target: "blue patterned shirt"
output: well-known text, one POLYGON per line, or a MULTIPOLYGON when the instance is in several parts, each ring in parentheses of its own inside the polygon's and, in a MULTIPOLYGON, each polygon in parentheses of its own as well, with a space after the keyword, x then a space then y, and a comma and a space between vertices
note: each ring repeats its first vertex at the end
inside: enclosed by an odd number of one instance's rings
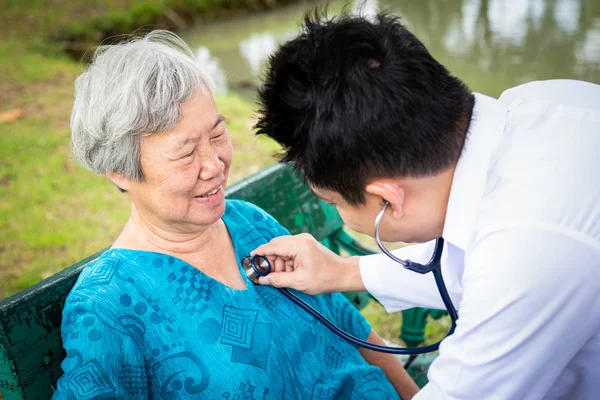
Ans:
MULTIPOLYGON (((218 400, 311 399, 398 399, 397 394, 380 368, 368 364, 354 347, 340 339, 273 288, 253 285, 244 275, 248 287, 244 290, 235 290, 207 276, 182 260, 163 254, 137 250, 111 249, 85 268, 67 299, 63 313, 62 336, 67 355, 62 364, 64 374, 60 379, 53 399, 180 399, 197 398, 218 400)), ((264 211, 246 202, 228 200, 223 218, 234 243, 237 259, 241 260, 259 245, 288 232, 264 211)), ((370 326, 358 311, 340 294, 310 296, 296 293, 343 329, 363 339, 370 334, 370 326)))

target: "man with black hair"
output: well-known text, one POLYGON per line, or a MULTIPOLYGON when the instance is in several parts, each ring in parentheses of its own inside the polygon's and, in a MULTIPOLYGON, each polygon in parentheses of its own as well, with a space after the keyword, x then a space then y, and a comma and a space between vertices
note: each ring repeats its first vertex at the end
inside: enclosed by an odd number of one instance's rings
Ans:
MULTIPOLYGON (((284 149, 283 161, 293 162, 319 197, 335 206, 349 228, 372 235, 375 219, 385 202, 389 203, 380 230, 383 241, 423 243, 395 251, 397 257, 424 263, 431 258, 434 238, 445 237, 442 270, 452 299, 460 315, 456 332, 444 341, 429 373, 429 383, 414 397, 420 399, 596 399, 600 390, 600 191, 598 152, 600 148, 600 85, 570 80, 538 81, 507 90, 497 99, 472 92, 430 55, 424 45, 392 15, 384 13, 371 19, 345 14, 335 18, 307 17, 301 34, 283 45, 272 58, 260 96, 261 112, 257 131, 278 141, 284 149)), ((342 258, 325 249, 308 234, 276 238, 253 253, 268 256, 277 271, 259 280, 262 284, 299 289, 308 293, 368 290, 391 312, 413 307, 443 308, 433 277, 409 272, 383 255, 342 258)))

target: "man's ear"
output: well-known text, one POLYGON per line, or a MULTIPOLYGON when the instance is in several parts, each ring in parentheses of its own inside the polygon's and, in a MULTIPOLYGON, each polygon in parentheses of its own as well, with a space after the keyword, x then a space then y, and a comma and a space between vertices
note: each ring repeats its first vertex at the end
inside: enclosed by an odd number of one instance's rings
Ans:
POLYGON ((107 179, 108 179, 118 188, 122 191, 129 191, 131 186, 131 181, 123 176, 123 175, 116 173, 111 173, 106 175, 107 179))
POLYGON ((377 179, 366 185, 365 191, 370 194, 380 197, 389 203, 392 208, 392 214, 393 218, 398 219, 402 217, 403 213, 403 207, 405 191, 404 190, 400 183, 389 179, 377 179))

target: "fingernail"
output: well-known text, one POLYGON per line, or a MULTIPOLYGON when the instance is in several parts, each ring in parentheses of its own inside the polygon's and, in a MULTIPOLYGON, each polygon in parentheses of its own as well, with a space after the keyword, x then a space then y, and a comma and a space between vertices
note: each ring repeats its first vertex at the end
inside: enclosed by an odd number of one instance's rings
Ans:
POLYGON ((258 282, 261 285, 270 286, 270 281, 269 283, 268 277, 259 277, 258 282))

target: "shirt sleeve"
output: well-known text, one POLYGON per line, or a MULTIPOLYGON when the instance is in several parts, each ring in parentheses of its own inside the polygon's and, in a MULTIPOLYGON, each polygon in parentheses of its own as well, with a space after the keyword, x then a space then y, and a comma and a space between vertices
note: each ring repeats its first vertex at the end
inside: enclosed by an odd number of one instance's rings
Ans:
POLYGON ((128 322, 128 329, 106 308, 87 300, 82 302, 67 302, 63 312, 62 337, 67 356, 62 363, 63 374, 59 380, 53 398, 54 400, 73 399, 81 400, 107 398, 132 399, 148 399, 148 379, 144 357, 135 341, 135 332, 139 327, 134 320, 128 322))
POLYGON ((331 306, 326 308, 332 310, 334 323, 343 330, 356 337, 362 340, 366 340, 370 334, 372 329, 369 323, 356 307, 351 304, 343 294, 339 293, 333 293, 335 294, 326 295, 331 303, 331 306))
MULTIPOLYGON (((432 274, 420 274, 406 269, 402 266, 383 254, 359 257, 359 266, 361 277, 366 288, 385 308, 389 312, 395 312, 415 307, 423 307, 441 309, 445 308, 438 291, 432 274)), ((435 240, 425 243, 412 245, 391 252, 396 256, 402 259, 408 259, 421 263, 426 263, 431 259, 435 245, 435 240)), ((454 275, 447 254, 447 244, 442 257, 442 271, 445 283, 455 306, 459 305, 461 291, 459 277, 454 275)))
POLYGON ((553 385, 572 359, 597 331, 600 318, 600 282, 597 278, 600 250, 596 242, 546 229, 515 229, 485 234, 477 239, 465 259, 464 288, 456 332, 441 344, 440 355, 432 364, 429 371, 429 383, 414 398, 420 400, 473 400, 480 399, 525 400, 542 399, 551 388, 558 398, 570 398, 569 384, 565 384, 562 390, 553 385))

